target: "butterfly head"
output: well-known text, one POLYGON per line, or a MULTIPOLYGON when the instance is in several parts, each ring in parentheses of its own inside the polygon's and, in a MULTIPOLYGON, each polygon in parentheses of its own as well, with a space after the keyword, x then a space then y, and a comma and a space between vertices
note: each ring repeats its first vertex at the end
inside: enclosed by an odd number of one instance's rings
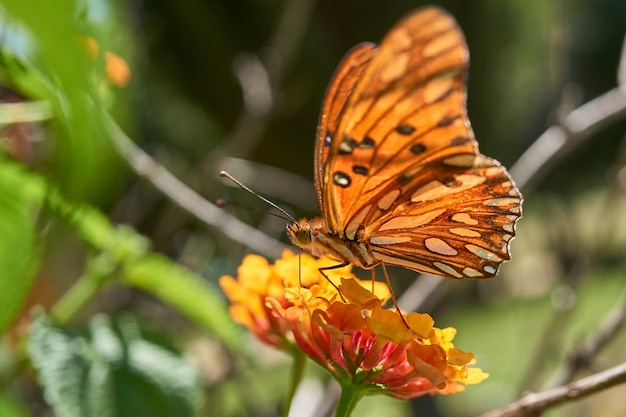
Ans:
POLYGON ((297 222, 293 222, 287 225, 287 233, 290 240, 293 244, 315 256, 319 256, 328 253, 328 248, 319 240, 320 234, 324 235, 326 231, 325 225, 323 219, 319 217, 310 220, 302 219, 297 222))

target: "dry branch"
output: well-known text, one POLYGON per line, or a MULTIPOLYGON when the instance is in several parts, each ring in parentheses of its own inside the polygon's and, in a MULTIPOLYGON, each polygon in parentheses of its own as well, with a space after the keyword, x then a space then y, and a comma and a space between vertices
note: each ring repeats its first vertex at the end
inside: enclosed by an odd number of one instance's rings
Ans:
POLYGON ((621 384, 626 382, 626 363, 621 364, 572 383, 554 388, 544 392, 527 394, 523 398, 504 407, 481 415, 480 417, 511 417, 534 416, 548 409, 567 402, 585 397, 607 388, 621 384))

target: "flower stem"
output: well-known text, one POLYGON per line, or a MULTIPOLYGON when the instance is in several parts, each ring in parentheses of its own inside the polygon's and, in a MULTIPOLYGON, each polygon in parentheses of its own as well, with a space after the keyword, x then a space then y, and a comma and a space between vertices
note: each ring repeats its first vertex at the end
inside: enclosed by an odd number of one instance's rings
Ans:
POLYGON ((291 385, 286 399, 284 405, 282 413, 282 417, 288 417, 293 398, 301 381, 306 365, 307 356, 301 350, 297 349, 293 349, 293 363, 291 379, 291 385))
POLYGON ((349 417, 357 404, 366 392, 363 387, 356 384, 341 384, 341 392, 335 413, 335 417, 349 417))
POLYGON ((90 258, 85 272, 52 308, 50 313, 54 320, 59 324, 65 324, 72 318, 97 294, 113 271, 112 263, 106 255, 102 254, 93 258, 90 258))

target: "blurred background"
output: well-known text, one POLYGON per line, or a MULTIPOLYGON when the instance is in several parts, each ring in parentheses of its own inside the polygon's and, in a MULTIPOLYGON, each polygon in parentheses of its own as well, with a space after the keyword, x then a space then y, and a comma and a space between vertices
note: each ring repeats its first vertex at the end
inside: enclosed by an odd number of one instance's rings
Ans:
MULTIPOLYGON (((566 0, 545 2, 479 0, 475 1, 267 0, 204 1, 65 1, 56 9, 36 0, 37 13, 15 1, 1 0, 3 48, 44 72, 67 69, 60 81, 65 95, 84 88, 99 98, 125 133, 156 161, 212 203, 221 198, 266 210, 263 203, 218 177, 221 168, 298 217, 318 216, 313 185, 313 152, 317 118, 327 84, 345 51, 361 41, 379 41, 403 15, 425 4, 439 4, 454 15, 465 34, 471 52, 467 110, 482 152, 511 167, 550 126, 574 123, 567 117, 573 110, 616 88, 626 26, 626 3, 622 0, 566 0), (100 47, 94 66, 102 65, 107 50, 127 61, 131 77, 125 86, 112 86, 71 64, 75 46, 61 47, 62 38, 92 37, 100 47), (58 34, 61 23, 67 23, 68 34, 58 34)), ((505 405, 525 392, 551 388, 568 368, 578 378, 626 361, 626 334, 621 318, 603 348, 572 369, 568 358, 589 340, 593 340, 612 316, 623 310, 626 269, 626 112, 623 108, 608 115, 589 134, 573 135, 569 144, 524 183, 524 215, 512 246, 513 260, 502 267, 500 276, 488 282, 444 282, 420 307, 434 317, 438 327, 455 326, 459 331, 456 345, 475 354, 480 367, 491 374, 488 380, 455 397, 423 398, 408 403, 378 397, 364 400, 355 416, 471 416, 505 405)), ((217 292, 218 277, 234 273, 245 254, 256 251, 215 222, 208 226, 132 170, 115 149, 105 128, 90 119, 95 108, 67 99, 74 112, 68 119, 24 125, 18 133, 5 125, 3 139, 14 158, 56 185, 67 198, 96 208, 114 224, 125 224, 146 237, 152 250, 191 270, 217 292)), ((97 314, 130 318, 156 343, 191 359, 199 374, 197 416, 276 416, 287 387, 289 360, 246 337, 246 348, 258 359, 244 378, 229 364, 233 357, 190 319, 148 291, 118 284, 99 294, 71 321, 81 330, 97 314)), ((39 265, 19 315, 3 339, 5 363, 14 363, 12 342, 33 305, 53 306, 83 272, 90 249, 68 226, 39 214, 35 223, 39 265)), ((622 385, 543 414, 547 416, 622 416, 626 388, 622 385)), ((5 395, 26 415, 52 415, 39 387, 20 371, 20 381, 5 379, 5 395)), ((227 213, 287 245, 284 220, 228 205, 227 213)), ((294 415, 311 416, 328 380, 312 365, 294 415)), ((20 89, 19 72, 3 58, 2 102, 36 99, 36 93, 20 89)), ((408 270, 392 270, 395 292, 402 293, 417 277, 408 270)), ((278 256, 281 245, 266 246, 265 256, 278 256)), ((529 154, 529 160, 541 161, 547 150, 529 154)), ((512 175, 530 173, 521 166, 512 175)))

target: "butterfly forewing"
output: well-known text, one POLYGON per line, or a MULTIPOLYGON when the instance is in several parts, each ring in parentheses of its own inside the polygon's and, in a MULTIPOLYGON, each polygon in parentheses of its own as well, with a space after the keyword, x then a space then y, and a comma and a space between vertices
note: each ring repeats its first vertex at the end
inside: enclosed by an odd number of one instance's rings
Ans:
POLYGON ((377 49, 370 45, 358 47, 350 52, 339 67, 328 91, 320 119, 315 165, 318 200, 329 233, 340 240, 364 243, 377 260, 423 272, 458 278, 494 276, 501 262, 509 259, 508 245, 515 232, 515 223, 521 214, 521 197, 505 169, 497 161, 481 156, 466 114, 465 100, 466 90, 464 78, 468 63, 468 51, 462 33, 453 18, 440 8, 427 8, 409 15, 392 29, 377 49))
POLYGON ((323 168, 327 160, 333 135, 332 132, 336 132, 350 94, 365 68, 376 52, 377 46, 372 43, 363 43, 351 49, 344 57, 337 69, 327 90, 321 111, 318 126, 314 166, 315 186, 317 193, 318 206, 322 212, 325 205, 321 193, 323 186, 323 168))

